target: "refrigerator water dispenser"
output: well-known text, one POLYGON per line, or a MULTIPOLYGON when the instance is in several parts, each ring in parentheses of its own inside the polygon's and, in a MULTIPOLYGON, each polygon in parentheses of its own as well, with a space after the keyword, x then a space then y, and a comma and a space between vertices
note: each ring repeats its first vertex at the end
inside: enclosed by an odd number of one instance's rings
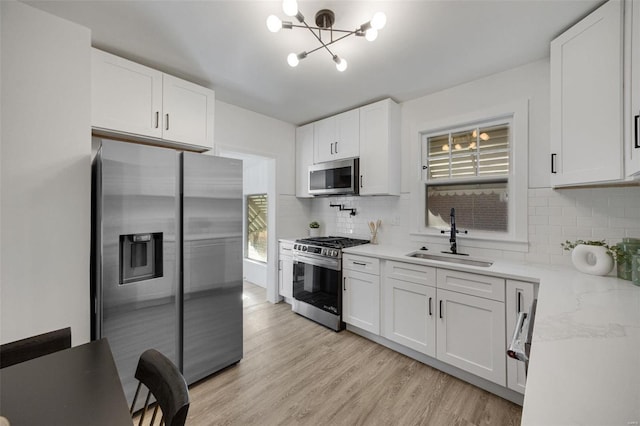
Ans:
POLYGON ((163 276, 163 252, 162 248, 163 236, 163 232, 157 233, 131 234, 120 235, 120 280, 119 284, 126 284, 155 278, 163 276))

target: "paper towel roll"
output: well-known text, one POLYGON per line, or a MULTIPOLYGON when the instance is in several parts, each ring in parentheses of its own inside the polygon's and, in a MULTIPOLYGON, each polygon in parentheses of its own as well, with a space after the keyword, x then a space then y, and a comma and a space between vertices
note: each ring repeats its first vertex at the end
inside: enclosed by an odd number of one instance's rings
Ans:
POLYGON ((573 249, 572 256, 572 261, 575 267, 581 272, 593 275, 607 275, 612 269, 614 265, 613 259, 605 247, 588 245, 578 245, 573 249))

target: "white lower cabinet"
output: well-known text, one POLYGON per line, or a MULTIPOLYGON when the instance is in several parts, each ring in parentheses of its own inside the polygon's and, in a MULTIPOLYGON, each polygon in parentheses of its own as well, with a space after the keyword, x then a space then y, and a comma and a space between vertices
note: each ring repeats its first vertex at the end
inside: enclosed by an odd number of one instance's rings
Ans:
POLYGON ((437 358, 442 361, 503 386, 506 386, 505 323, 504 304, 497 301, 445 290, 438 289, 437 294, 438 301, 437 338, 437 358))
MULTIPOLYGON (((506 303, 505 307, 506 315, 506 345, 508 346, 513 335, 516 325, 518 316, 520 312, 528 312, 535 297, 535 283, 511 280, 507 280, 506 285, 506 303)), ((524 393, 526 382, 526 375, 524 362, 507 357, 507 387, 520 393, 524 393)))
POLYGON ((435 268, 393 261, 386 261, 384 267, 384 277, 382 311, 383 323, 382 330, 382 336, 390 340, 430 356, 436 357, 436 309, 435 268))
POLYGON ((344 322, 374 334, 380 335, 380 288, 379 261, 376 259, 351 255, 343 255, 343 285, 342 316, 344 322))
POLYGON ((442 361, 502 386, 506 386, 505 307, 504 301, 505 279, 394 261, 385 261, 383 268, 382 337, 442 361))
POLYGON ((292 252, 293 242, 281 241, 279 245, 279 294, 285 298, 292 299, 293 295, 293 261, 292 252))

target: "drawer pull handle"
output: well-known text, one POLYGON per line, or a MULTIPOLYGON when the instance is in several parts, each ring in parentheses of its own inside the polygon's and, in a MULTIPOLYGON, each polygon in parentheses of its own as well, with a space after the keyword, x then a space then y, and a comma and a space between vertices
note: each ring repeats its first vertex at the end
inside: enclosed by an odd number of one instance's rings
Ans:
POLYGON ((636 115, 635 118, 635 132, 634 148, 636 149, 640 148, 640 115, 636 115))
POLYGON ((156 111, 155 116, 155 127, 156 129, 159 128, 159 111, 156 111))
POLYGON ((517 293, 517 313, 518 315, 521 311, 521 296, 522 294, 519 290, 517 293))
POLYGON ((167 130, 168 132, 169 128, 169 115, 167 112, 166 117, 166 126, 165 130, 167 130))
POLYGON ((346 291, 346 277, 343 277, 343 290, 346 291))
POLYGON ((366 263, 356 262, 354 260, 353 264, 356 265, 363 266, 367 266, 367 264, 366 263))
POLYGON ((432 316, 432 297, 429 297, 428 304, 429 302, 429 316, 432 316))
POLYGON ((439 303, 439 318, 442 319, 443 319, 442 308, 442 300, 440 300, 439 303))
POLYGON ((553 174, 557 174, 557 171, 555 167, 555 163, 556 155, 558 154, 552 153, 551 156, 551 173, 553 174))

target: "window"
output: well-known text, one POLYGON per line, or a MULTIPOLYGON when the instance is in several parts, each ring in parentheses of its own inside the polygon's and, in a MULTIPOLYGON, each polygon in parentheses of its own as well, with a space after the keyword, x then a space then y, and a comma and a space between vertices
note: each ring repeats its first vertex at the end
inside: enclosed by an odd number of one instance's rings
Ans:
POLYGON ((455 208, 457 227, 462 230, 475 230, 495 232, 508 232, 508 185, 510 149, 510 121, 488 123, 423 135, 423 143, 427 152, 427 174, 425 223, 427 227, 445 229, 449 228, 451 208, 455 208))
POLYGON ((510 122, 484 127, 476 127, 432 135, 425 135, 428 160, 428 180, 471 178, 494 176, 501 176, 508 177, 509 171, 509 156, 510 122))
POLYGON ((464 237, 473 247, 484 247, 487 240, 499 241, 510 244, 509 249, 526 251, 527 230, 528 126, 528 100, 523 100, 455 117, 447 118, 425 124, 420 133, 421 159, 421 186, 419 228, 421 234, 442 236, 441 231, 450 229, 450 209, 455 208, 457 229, 469 231, 464 237))
POLYGON ((257 195, 248 195, 246 201, 247 229, 247 240, 246 244, 247 248, 247 258, 262 262, 267 262, 267 194, 259 194, 257 195))

